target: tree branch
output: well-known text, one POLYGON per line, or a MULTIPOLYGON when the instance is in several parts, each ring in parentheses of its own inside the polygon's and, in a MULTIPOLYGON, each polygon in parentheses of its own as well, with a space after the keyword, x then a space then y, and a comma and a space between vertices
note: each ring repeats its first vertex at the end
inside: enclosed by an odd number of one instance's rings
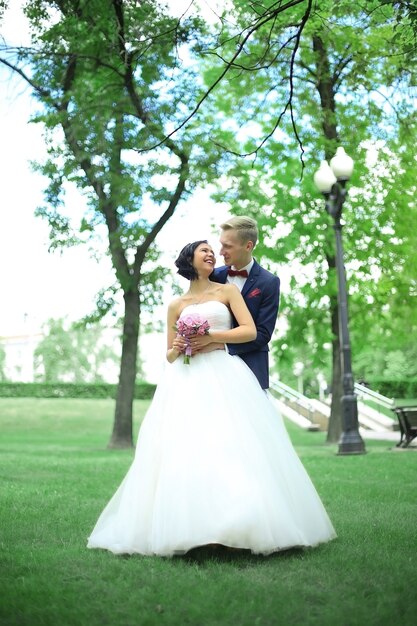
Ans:
MULTIPOLYGON (((165 138, 164 144, 180 159, 179 177, 176 188, 171 197, 170 201, 166 210, 156 224, 154 224, 141 244, 136 247, 135 257, 133 267, 133 281, 139 280, 141 272, 141 268, 149 248, 163 227, 174 213, 185 187, 189 172, 188 161, 188 155, 183 151, 169 138, 165 138)), ((143 108, 141 100, 136 91, 133 74, 132 55, 126 50, 126 44, 124 26, 123 0, 113 0, 113 6, 115 11, 118 27, 119 53, 125 68, 124 83, 138 118, 145 125, 153 127, 150 118, 143 108)))
POLYGON ((41 87, 37 84, 20 68, 6 60, 7 59, 0 58, 0 63, 4 65, 16 73, 28 83, 39 96, 46 99, 51 100, 51 93, 47 90, 41 87))
MULTIPOLYGON (((233 66, 236 60, 242 52, 246 43, 255 32, 272 19, 281 13, 305 1, 306 0, 290 0, 283 5, 279 1, 276 8, 269 7, 255 22, 252 26, 248 28, 246 33, 242 41, 238 46, 230 61, 226 62, 226 66, 200 99, 192 110, 182 122, 162 140, 155 144, 147 147, 138 152, 144 152, 154 149, 162 145, 167 139, 171 137, 187 124, 190 119, 196 114, 204 102, 223 79, 233 66)), ((308 4, 306 15, 310 15, 311 10, 312 0, 307 0, 308 4)), ((272 135, 276 128, 268 136, 265 141, 272 135)), ((306 20, 302 19, 304 25, 306 20)))
POLYGON ((215 145, 219 145, 222 149, 236 156, 245 157, 255 154, 255 159, 258 152, 263 146, 273 135, 276 130, 280 125, 281 121, 288 109, 290 110, 291 124, 300 149, 300 159, 302 167, 301 178, 302 176, 305 165, 303 158, 304 152, 305 152, 301 140, 299 136, 292 105, 294 92, 294 71, 296 55, 298 51, 300 44, 301 35, 311 13, 312 5, 312 0, 308 0, 308 6, 302 19, 297 33, 294 37, 296 42, 291 54, 290 65, 290 70, 289 81, 290 85, 289 96, 284 108, 278 117, 272 129, 263 139, 256 149, 248 153, 238 153, 229 150, 225 147, 220 145, 215 142, 215 145))
MULTIPOLYGON (((105 193, 103 185, 97 176, 90 158, 86 157, 84 152, 78 143, 71 118, 68 111, 70 99, 70 92, 73 87, 76 75, 77 59, 76 55, 71 55, 62 83, 64 95, 59 108, 62 114, 61 124, 63 128, 66 140, 79 165, 84 172, 87 179, 97 195, 99 207, 104 216, 109 234, 109 246, 118 280, 126 291, 130 278, 129 267, 120 238, 120 226, 117 213, 112 199, 105 193)), ((115 151, 112 155, 112 166, 120 175, 120 146, 116 140, 114 147, 115 151)), ((116 134, 120 124, 120 118, 116 123, 116 134)))
POLYGON ((187 156, 183 153, 181 157, 181 164, 179 170, 179 177, 175 191, 172 195, 168 206, 166 210, 160 218, 152 227, 141 246, 138 246, 135 256, 134 267, 134 276, 138 277, 140 274, 140 270, 147 251, 163 227, 173 215, 184 191, 186 182, 189 174, 189 165, 187 156))
MULTIPOLYGON (((336 92, 341 81, 343 71, 349 64, 353 59, 353 55, 349 55, 346 57, 341 57, 338 61, 334 68, 332 79, 336 92)), ((347 49, 351 48, 349 45, 347 49)))

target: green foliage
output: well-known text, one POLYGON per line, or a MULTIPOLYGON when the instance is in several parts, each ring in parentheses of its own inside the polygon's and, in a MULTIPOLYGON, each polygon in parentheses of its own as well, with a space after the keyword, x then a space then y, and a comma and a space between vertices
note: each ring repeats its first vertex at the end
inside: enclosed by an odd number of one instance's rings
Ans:
POLYGON ((385 4, 392 5, 396 13, 397 21, 396 32, 397 38, 404 38, 403 48, 411 55, 415 55, 415 51, 417 40, 417 6, 414 0, 381 0, 381 4, 385 4), (410 37, 410 24, 415 38, 410 37))
POLYGON ((75 382, 102 382, 106 367, 113 366, 118 362, 119 356, 103 335, 103 328, 91 325, 87 330, 74 323, 68 327, 63 319, 50 319, 45 325, 45 336, 38 345, 34 354, 34 366, 37 380, 44 382, 70 381, 75 382))
POLYGON ((376 391, 389 398, 393 398, 397 400, 406 400, 408 399, 417 400, 417 378, 410 378, 406 379, 398 377, 392 378, 381 378, 370 376, 366 381, 369 385, 371 389, 376 391))
MULTIPOLYGON (((22 383, 0 382, 0 398, 65 398, 104 399, 108 398, 115 399, 117 392, 117 385, 106 383, 62 383, 58 382, 44 383, 22 383)), ((135 399, 150 399, 153 397, 156 385, 144 382, 136 382, 134 389, 134 395, 135 399)))
POLYGON ((117 301, 117 294, 118 290, 116 285, 112 285, 109 287, 102 288, 96 295, 95 309, 84 317, 79 323, 80 327, 89 327, 92 325, 98 324, 108 315, 112 315, 114 318, 117 314, 115 308, 117 301))
MULTIPOLYGON (((366 343, 359 352, 355 360, 357 376, 364 378, 371 377, 383 377, 400 380, 411 379, 417 377, 417 345, 413 340, 413 336, 406 337, 407 328, 401 325, 396 328, 395 324, 382 320, 379 324, 375 321, 375 327, 371 328, 368 333, 366 343)), ((356 340, 360 345, 360 338, 356 340)))
MULTIPOLYGON (((281 265, 291 264, 294 269, 289 292, 282 296, 281 316, 289 328, 274 347, 279 369, 290 371, 292 362, 302 360, 307 371, 322 370, 327 374, 331 368, 330 352, 332 341, 331 313, 335 305, 337 292, 332 221, 311 181, 320 159, 332 156, 340 143, 355 160, 355 167, 344 212, 344 237, 345 259, 350 297, 350 320, 354 369, 379 329, 378 340, 381 350, 387 350, 386 339, 390 336, 396 343, 395 349, 405 354, 410 344, 415 347, 417 320, 417 264, 412 262, 417 248, 417 219, 414 140, 417 121, 414 104, 417 63, 408 56, 403 40, 397 37, 397 17, 392 6, 370 1, 366 6, 341 0, 337 3, 328 1, 317 3, 303 30, 297 50, 293 36, 303 14, 302 6, 295 9, 292 25, 278 22, 257 32, 245 48, 247 54, 241 64, 232 69, 228 82, 218 87, 215 107, 219 108, 219 128, 214 130, 218 142, 237 154, 253 154, 237 160, 231 152, 216 199, 229 203, 233 213, 252 215, 260 224, 261 240, 255 255, 271 262, 278 274, 281 265), (287 81, 289 58, 295 58, 290 92, 287 81), (303 148, 302 155, 293 136, 294 122, 303 148), (279 125, 269 142, 262 143, 278 121, 279 125)), ((226 39, 224 56, 235 41, 226 39)), ((404 24, 404 37, 411 36, 410 25, 404 24)))

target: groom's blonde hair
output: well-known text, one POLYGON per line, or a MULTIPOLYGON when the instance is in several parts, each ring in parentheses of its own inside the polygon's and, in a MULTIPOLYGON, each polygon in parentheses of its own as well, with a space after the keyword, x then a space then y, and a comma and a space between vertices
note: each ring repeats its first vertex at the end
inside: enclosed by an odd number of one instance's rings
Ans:
POLYGON ((256 245, 258 238, 258 230, 256 221, 250 217, 246 216, 233 216, 227 220, 227 221, 220 225, 220 228, 225 231, 230 230, 235 230, 241 242, 244 243, 248 241, 252 241, 254 246, 256 245))

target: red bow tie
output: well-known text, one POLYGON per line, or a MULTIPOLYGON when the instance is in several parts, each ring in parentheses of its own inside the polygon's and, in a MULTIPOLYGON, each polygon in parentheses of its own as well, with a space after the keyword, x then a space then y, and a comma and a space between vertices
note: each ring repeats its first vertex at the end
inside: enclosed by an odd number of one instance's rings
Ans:
POLYGON ((231 276, 241 276, 246 278, 248 277, 248 273, 247 270, 234 270, 230 268, 228 270, 228 275, 231 276))

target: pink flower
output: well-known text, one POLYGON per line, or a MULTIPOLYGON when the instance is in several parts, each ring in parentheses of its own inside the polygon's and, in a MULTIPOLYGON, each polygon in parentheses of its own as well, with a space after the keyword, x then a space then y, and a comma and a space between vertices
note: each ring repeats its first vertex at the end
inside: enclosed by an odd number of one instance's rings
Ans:
POLYGON ((192 314, 188 314, 178 320, 181 322, 186 326, 192 327, 193 326, 201 321, 202 321, 199 315, 197 314, 193 316, 192 314))
POLYGON ((184 359, 184 364, 190 364, 190 357, 192 354, 191 346, 189 341, 189 337, 196 334, 199 335, 203 335, 207 334, 210 327, 208 321, 206 320, 196 313, 197 314, 187 314, 179 318, 176 325, 176 329, 179 335, 185 338, 187 342, 187 346, 185 350, 184 359))
POLYGON ((207 321, 203 321, 199 327, 198 326, 197 333, 199 335, 203 335, 207 334, 210 327, 207 321))

